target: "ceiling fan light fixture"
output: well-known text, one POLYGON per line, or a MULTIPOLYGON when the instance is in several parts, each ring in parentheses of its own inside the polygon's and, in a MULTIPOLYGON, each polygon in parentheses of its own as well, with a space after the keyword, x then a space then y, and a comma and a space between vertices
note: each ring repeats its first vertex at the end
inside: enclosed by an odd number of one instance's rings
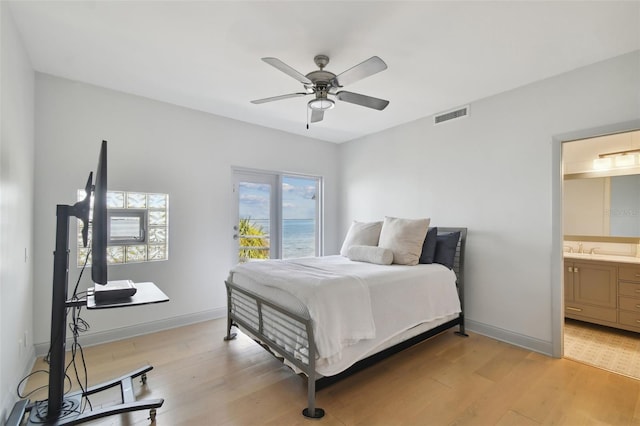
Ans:
POLYGON ((335 106, 335 102, 333 100, 326 98, 316 98, 308 102, 308 106, 313 110, 314 110, 324 111, 332 108, 335 106))

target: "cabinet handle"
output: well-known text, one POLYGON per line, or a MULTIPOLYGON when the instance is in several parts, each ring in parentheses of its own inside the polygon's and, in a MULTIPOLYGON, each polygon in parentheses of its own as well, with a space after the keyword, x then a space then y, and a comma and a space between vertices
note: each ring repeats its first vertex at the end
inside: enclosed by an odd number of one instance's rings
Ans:
POLYGON ((566 309, 571 311, 582 312, 582 309, 578 308, 571 307, 567 306, 566 309))
POLYGON ((574 267, 574 271, 572 272, 577 273, 579 271, 577 267, 574 267))
POLYGON ((635 277, 640 277, 640 274, 637 274, 636 272, 635 277))
POLYGON ((640 293, 640 289, 635 289, 636 294, 637 293, 640 293))
POLYGON ((637 323, 640 323, 640 320, 636 320, 637 323))
POLYGON ((640 304, 636 304, 635 307, 638 309, 640 309, 640 304))
POLYGON ((573 272, 573 269, 570 265, 568 268, 568 272, 573 272))

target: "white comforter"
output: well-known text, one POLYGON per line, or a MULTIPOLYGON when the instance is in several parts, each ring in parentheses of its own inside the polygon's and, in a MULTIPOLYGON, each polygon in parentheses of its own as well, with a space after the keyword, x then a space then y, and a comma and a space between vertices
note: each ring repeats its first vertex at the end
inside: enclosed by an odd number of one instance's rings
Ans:
POLYGON ((279 291, 292 295, 306 305, 313 320, 315 337, 319 355, 316 365, 317 371, 324 375, 336 374, 406 331, 420 324, 435 321, 444 322, 461 311, 455 283, 455 273, 440 264, 407 266, 397 265, 379 265, 352 261, 342 256, 327 256, 319 258, 309 258, 280 261, 253 262, 237 266, 232 270, 234 283, 241 285, 249 285, 251 289, 283 304, 286 298, 277 296, 279 291))
POLYGON ((343 348, 364 339, 371 339, 375 337, 375 324, 373 318, 369 289, 360 277, 352 273, 341 264, 324 262, 315 257, 289 260, 276 260, 264 262, 252 262, 239 265, 232 269, 233 274, 244 275, 255 282, 288 292, 301 301, 307 308, 312 319, 314 336, 319 357, 330 359, 340 353, 343 348))

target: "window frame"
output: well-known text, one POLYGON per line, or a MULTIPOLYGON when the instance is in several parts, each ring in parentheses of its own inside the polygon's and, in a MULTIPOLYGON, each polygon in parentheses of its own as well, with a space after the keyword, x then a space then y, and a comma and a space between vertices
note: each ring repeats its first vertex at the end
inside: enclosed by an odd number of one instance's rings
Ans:
POLYGON ((148 217, 146 209, 107 209, 107 226, 108 238, 107 245, 124 245, 147 244, 148 228, 148 217), (112 236, 112 221, 113 217, 135 217, 139 218, 139 231, 140 238, 117 238, 112 236))
MULTIPOLYGON (((275 195, 274 199, 275 205, 271 207, 273 218, 271 219, 277 226, 277 232, 270 231, 270 235, 278 237, 276 241, 272 241, 270 258, 275 259, 283 259, 284 247, 283 185, 286 177, 307 179, 314 180, 317 186, 317 192, 315 202, 315 233, 314 256, 324 256, 324 177, 320 175, 290 172, 283 172, 253 169, 238 167, 232 167, 232 183, 234 194, 233 200, 234 205, 233 224, 235 230, 237 227, 237 222, 240 218, 239 209, 239 202, 235 192, 239 189, 235 187, 239 178, 243 176, 254 176, 260 178, 264 178, 275 179, 275 195)), ((235 243, 234 248, 236 261, 238 260, 237 255, 239 248, 239 244, 235 243)))

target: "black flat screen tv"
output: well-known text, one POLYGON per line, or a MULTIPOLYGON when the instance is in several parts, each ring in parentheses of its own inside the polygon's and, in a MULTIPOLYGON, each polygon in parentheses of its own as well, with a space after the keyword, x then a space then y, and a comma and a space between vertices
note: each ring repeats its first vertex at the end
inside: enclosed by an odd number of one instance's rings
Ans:
POLYGON ((107 192, 107 141, 102 141, 95 177, 95 182, 93 186, 93 207, 92 230, 91 255, 92 257, 91 268, 92 282, 103 285, 107 284, 107 255, 108 233, 107 192))

